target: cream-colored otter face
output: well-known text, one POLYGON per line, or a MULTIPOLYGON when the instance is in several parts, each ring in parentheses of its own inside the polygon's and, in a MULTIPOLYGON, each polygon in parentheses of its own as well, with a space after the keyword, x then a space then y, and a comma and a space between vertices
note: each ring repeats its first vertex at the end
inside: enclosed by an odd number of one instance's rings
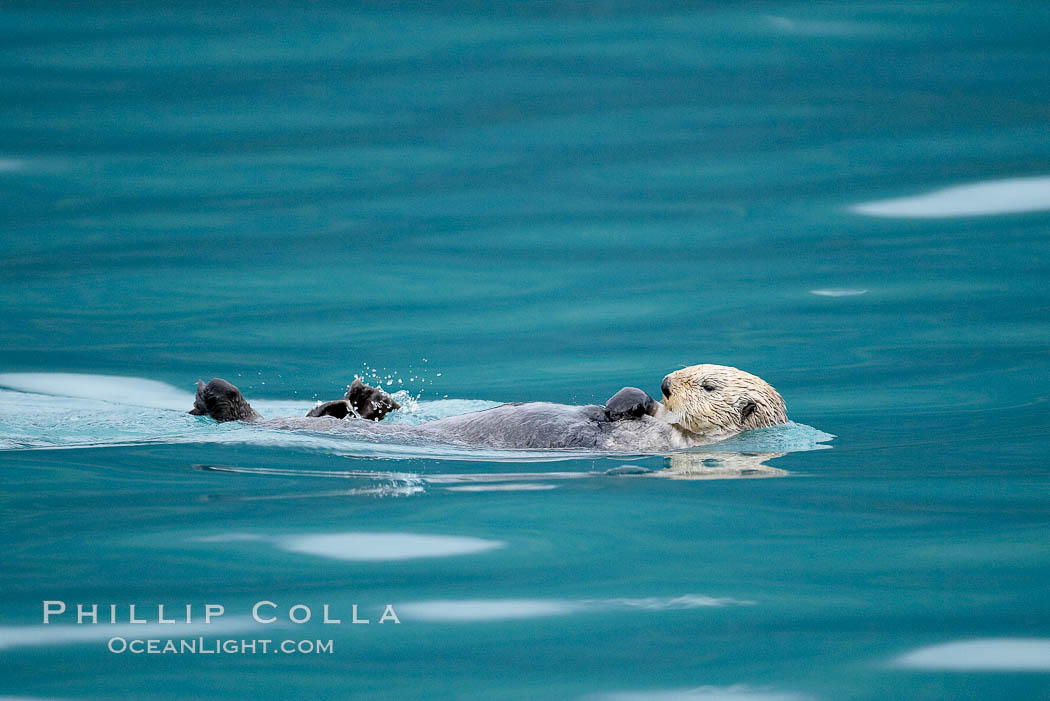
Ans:
POLYGON ((775 389, 759 377, 729 366, 703 364, 680 369, 665 376, 661 385, 664 397, 664 405, 674 424, 683 429, 699 435, 732 433, 785 423, 788 419, 783 399, 775 389))

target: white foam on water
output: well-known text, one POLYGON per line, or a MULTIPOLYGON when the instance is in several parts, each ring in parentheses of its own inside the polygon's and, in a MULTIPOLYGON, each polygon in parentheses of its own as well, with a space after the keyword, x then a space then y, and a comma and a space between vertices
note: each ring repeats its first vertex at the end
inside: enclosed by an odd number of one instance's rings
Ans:
POLYGON ((444 557, 481 553, 505 547, 507 542, 463 536, 454 536, 427 534, 351 532, 323 534, 272 535, 240 532, 231 532, 189 538, 187 542, 219 543, 264 542, 285 551, 313 555, 333 559, 355 561, 394 561, 421 558, 444 557))
POLYGON ((838 289, 823 289, 809 290, 810 294, 821 296, 833 297, 854 296, 862 295, 867 293, 868 289, 852 289, 840 288, 838 289))
POLYGON ((987 181, 945 188, 918 195, 868 202, 855 205, 850 210, 864 215, 880 217, 919 218, 947 218, 1019 213, 1050 210, 1050 175, 987 181))
POLYGON ((920 648, 900 656, 891 662, 893 666, 913 669, 955 671, 1050 671, 1050 639, 1040 638, 990 638, 947 643, 920 648))
POLYGON ((588 701, 810 701, 814 697, 796 692, 779 690, 762 687, 753 687, 745 685, 733 685, 723 687, 709 686, 681 689, 667 689, 615 692, 589 695, 584 697, 588 701))
POLYGON ((151 638, 174 639, 207 635, 233 633, 251 629, 255 622, 248 618, 223 619, 210 622, 162 624, 154 622, 143 624, 87 624, 77 625, 59 624, 19 626, 0 626, 0 650, 33 647, 53 647, 109 640, 114 637, 145 639, 151 638))
POLYGON ((457 556, 481 553, 505 547, 506 542, 471 537, 405 533, 384 533, 349 532, 326 534, 311 534, 274 537, 273 542, 277 547, 290 552, 314 555, 332 559, 355 561, 397 561, 410 559, 457 556))
POLYGON ((193 406, 194 394, 176 388, 163 382, 135 377, 66 373, 0 373, 0 386, 21 391, 53 396, 92 399, 112 403, 161 409, 170 409, 187 411, 193 406))
POLYGON ((595 611, 626 610, 662 611, 740 605, 753 605, 754 602, 689 594, 677 597, 616 598, 608 599, 501 599, 435 600, 398 604, 397 609, 403 618, 431 622, 473 622, 515 620, 556 616, 595 611))

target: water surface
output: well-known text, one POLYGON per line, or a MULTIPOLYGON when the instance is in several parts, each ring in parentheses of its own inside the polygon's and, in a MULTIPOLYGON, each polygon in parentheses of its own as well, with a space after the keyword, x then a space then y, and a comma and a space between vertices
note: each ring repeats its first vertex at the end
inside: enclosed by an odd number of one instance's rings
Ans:
MULTIPOLYGON (((483 6, 445 2, 355 7, 317 2, 304 9, 246 6, 5 3, 0 20, 0 373, 20 375, 0 392, 0 695, 35 698, 556 698, 833 699, 1046 697, 1050 638, 1050 410, 1050 142, 1047 138, 1050 16, 1041 3, 660 5, 640 2, 483 6), (417 398, 415 420, 511 401, 601 402, 625 384, 656 393, 664 373, 700 361, 738 366, 765 378, 784 395, 793 421, 836 437, 809 451, 752 434, 719 447, 725 455, 759 454, 776 479, 663 479, 603 473, 626 464, 663 472, 671 458, 439 454, 413 446, 349 446, 318 435, 259 436, 180 413, 198 378, 229 378, 264 412, 297 411, 339 395, 356 374, 417 398), (113 655, 105 642, 130 626, 40 625, 41 601, 227 606, 208 636, 333 638, 333 655, 113 655), (284 613, 298 602, 348 618, 355 602, 371 625, 288 624, 284 613), (275 601, 284 621, 261 633, 249 610, 260 599, 275 601), (136 401, 121 404, 90 376, 123 377, 136 401), (377 624, 386 603, 400 611, 401 625, 377 624)), ((169 625, 152 622, 141 636, 171 636, 169 625)))

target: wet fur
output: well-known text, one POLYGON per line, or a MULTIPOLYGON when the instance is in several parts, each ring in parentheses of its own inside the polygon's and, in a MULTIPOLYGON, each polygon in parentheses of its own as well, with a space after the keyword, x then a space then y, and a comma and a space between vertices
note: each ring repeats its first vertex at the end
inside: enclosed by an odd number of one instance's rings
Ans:
POLYGON ((784 423, 788 421, 784 400, 775 389, 759 377, 733 367, 705 364, 687 367, 669 374, 663 379, 664 406, 674 420, 682 429, 698 436, 722 436, 784 423))
POLYGON ((344 399, 318 405, 304 418, 262 419, 232 384, 217 378, 206 384, 199 382, 194 408, 190 413, 210 415, 217 420, 263 421, 269 426, 298 430, 336 430, 359 435, 396 435, 407 440, 423 439, 498 449, 585 449, 606 452, 656 452, 682 449, 710 443, 740 431, 787 422, 783 401, 773 388, 759 378, 726 366, 702 365, 681 370, 664 377, 665 401, 663 405, 638 388, 625 388, 612 397, 604 407, 595 405, 577 406, 540 402, 506 404, 487 410, 443 418, 418 425, 378 423, 386 413, 400 407, 387 393, 356 380, 344 399))

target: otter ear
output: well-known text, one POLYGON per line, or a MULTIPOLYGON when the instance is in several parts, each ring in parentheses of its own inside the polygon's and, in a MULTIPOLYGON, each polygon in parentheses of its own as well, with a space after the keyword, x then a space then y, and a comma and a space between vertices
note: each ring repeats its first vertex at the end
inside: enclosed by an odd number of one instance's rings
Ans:
POLYGON ((747 424, 747 422, 757 410, 757 403, 750 399, 746 399, 740 409, 740 419, 741 425, 747 424))

